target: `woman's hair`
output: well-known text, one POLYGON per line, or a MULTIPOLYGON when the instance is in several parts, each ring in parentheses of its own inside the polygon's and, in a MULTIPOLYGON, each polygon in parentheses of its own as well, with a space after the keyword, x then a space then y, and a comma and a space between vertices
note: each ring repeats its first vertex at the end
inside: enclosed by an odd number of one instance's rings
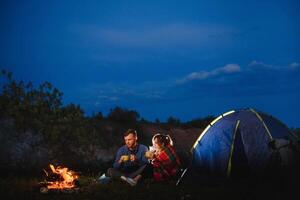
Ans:
POLYGON ((158 142, 159 143, 164 145, 165 146, 169 145, 173 146, 173 142, 170 136, 168 135, 166 135, 158 133, 159 134, 155 134, 152 139, 152 143, 154 143, 155 138, 158 142))

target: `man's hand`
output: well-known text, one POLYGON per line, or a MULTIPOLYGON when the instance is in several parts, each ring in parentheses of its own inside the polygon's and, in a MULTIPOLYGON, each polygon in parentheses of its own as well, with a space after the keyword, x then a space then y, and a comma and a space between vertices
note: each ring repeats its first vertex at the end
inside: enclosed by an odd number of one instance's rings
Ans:
POLYGON ((131 158, 127 155, 122 155, 124 156, 121 156, 118 162, 119 163, 125 162, 129 160, 131 158))
POLYGON ((123 161, 123 160, 122 156, 121 156, 118 162, 118 163, 122 163, 123 161))

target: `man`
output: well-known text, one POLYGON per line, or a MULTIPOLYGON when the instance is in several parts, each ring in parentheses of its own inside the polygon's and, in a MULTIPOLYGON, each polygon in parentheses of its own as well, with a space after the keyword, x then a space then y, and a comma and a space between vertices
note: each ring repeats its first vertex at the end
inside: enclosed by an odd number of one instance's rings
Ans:
POLYGON ((124 145, 118 149, 117 154, 115 160, 113 164, 113 168, 109 168, 107 171, 106 176, 116 179, 120 178, 128 183, 133 186, 136 185, 139 180, 142 176, 141 174, 147 165, 149 160, 145 157, 145 153, 149 150, 146 146, 138 143, 137 141, 138 137, 137 136, 137 132, 133 129, 128 129, 124 134, 124 139, 125 145, 124 145))

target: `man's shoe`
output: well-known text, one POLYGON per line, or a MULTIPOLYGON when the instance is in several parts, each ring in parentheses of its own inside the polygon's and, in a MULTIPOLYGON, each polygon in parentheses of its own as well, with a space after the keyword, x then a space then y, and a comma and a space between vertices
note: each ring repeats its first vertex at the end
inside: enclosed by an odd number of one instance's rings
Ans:
POLYGON ((138 183, 136 181, 131 178, 123 176, 119 177, 124 181, 125 181, 132 186, 134 186, 138 183))
POLYGON ((110 182, 111 178, 106 176, 107 175, 103 174, 98 178, 98 182, 104 184, 106 184, 110 182))

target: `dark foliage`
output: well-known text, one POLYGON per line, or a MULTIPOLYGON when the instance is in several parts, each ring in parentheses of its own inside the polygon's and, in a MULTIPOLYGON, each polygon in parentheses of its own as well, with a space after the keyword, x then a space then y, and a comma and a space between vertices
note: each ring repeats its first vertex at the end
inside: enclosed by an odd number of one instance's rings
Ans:
POLYGON ((109 120, 124 123, 136 123, 140 117, 139 113, 135 111, 131 110, 123 109, 119 107, 115 107, 114 109, 111 109, 109 115, 108 113, 108 118, 109 120))
POLYGON ((177 127, 181 125, 181 124, 180 120, 174 117, 170 116, 167 120, 167 124, 173 126, 177 127))
POLYGON ((201 128, 205 127, 214 120, 215 117, 213 116, 208 116, 204 118, 195 119, 187 122, 183 124, 185 125, 184 126, 190 127, 194 127, 201 128))
POLYGON ((96 169, 112 161, 116 148, 123 144, 122 134, 129 128, 133 128, 137 130, 140 142, 150 146, 151 135, 148 128, 144 134, 143 126, 153 126, 152 130, 170 130, 174 127, 202 127, 210 122, 211 117, 191 121, 182 124, 179 119, 170 116, 165 124, 156 119, 154 124, 141 117, 138 112, 119 107, 112 108, 108 115, 104 117, 101 112, 95 113, 91 116, 85 116, 84 112, 80 106, 72 103, 64 105, 62 99, 63 93, 56 88, 49 82, 45 82, 35 87, 31 82, 27 82, 14 80, 12 73, 2 70, 0 74, 0 85, 1 83, 0 96, 0 164, 1 168, 6 168, 22 170, 39 170, 51 162, 59 164, 71 165, 79 169, 84 169, 86 165, 90 169, 96 169))

